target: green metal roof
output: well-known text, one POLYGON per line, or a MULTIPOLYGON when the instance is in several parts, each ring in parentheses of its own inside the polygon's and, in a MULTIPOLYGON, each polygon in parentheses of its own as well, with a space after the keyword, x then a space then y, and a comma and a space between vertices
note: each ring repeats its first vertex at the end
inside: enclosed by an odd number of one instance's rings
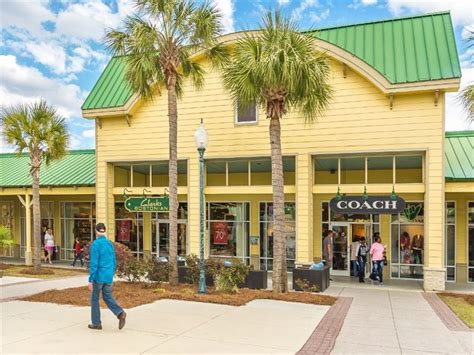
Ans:
POLYGON ((445 178, 447 181, 474 180, 474 131, 456 131, 454 132, 446 132, 445 147, 445 178))
POLYGON ((82 106, 82 110, 111 108, 124 106, 132 95, 133 92, 125 77, 125 70, 126 62, 124 56, 120 56, 116 57, 113 57, 109 62, 82 106))
MULTIPOLYGON (((363 23, 322 29, 310 33, 349 52, 365 62, 379 72, 392 84, 444 79, 459 78, 461 73, 451 18, 449 12, 438 13, 380 21, 363 23)), ((112 58, 88 96, 82 107, 83 110, 104 109, 124 106, 131 97, 133 93, 124 76, 126 62, 124 56, 112 58)))
MULTIPOLYGON (((49 166, 43 165, 40 172, 40 186, 94 186, 96 179, 95 150, 76 150, 68 152, 61 160, 52 161, 49 166)), ((31 186, 32 182, 29 172, 29 167, 30 157, 26 154, 18 155, 14 153, 9 153, 5 154, 0 154, 0 187, 16 187, 31 186)))
POLYGON ((459 78, 461 73, 451 18, 449 11, 431 14, 351 25, 321 29, 314 33, 321 39, 331 43, 351 53, 371 66, 379 72, 392 84, 444 79, 459 78))

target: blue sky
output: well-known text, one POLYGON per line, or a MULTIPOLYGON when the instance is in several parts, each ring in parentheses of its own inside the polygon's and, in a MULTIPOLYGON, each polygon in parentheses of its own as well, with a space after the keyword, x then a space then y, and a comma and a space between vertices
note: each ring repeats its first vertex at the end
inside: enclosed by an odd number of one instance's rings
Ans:
MULTIPOLYGON (((71 135, 70 149, 94 148, 94 123, 81 117, 80 106, 102 71, 110 56, 100 43, 105 28, 118 26, 123 18, 133 12, 133 0, 68 0, 58 1, 36 0, 0 0, 0 23, 2 35, 0 41, 0 105, 9 105, 21 102, 31 102, 42 97, 57 107, 60 113, 66 117, 71 135)), ((295 19, 302 29, 324 27, 441 11, 451 10, 463 74, 462 87, 474 81, 473 48, 468 48, 465 39, 469 31, 474 29, 472 0, 271 0, 212 0, 222 12, 225 31, 230 32, 256 28, 266 8, 280 8, 295 19)), ((468 129, 466 116, 454 94, 447 94, 446 130, 468 129)), ((0 141, 0 153, 11 149, 0 141)))

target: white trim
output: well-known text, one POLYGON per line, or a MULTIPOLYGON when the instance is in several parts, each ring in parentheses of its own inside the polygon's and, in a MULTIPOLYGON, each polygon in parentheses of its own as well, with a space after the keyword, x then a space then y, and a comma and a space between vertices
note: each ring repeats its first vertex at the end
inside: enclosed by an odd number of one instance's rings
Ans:
POLYGON ((238 112, 238 100, 234 102, 234 123, 236 126, 247 125, 254 125, 258 124, 259 120, 259 112, 257 103, 255 103, 255 120, 253 121, 249 121, 239 122, 238 117, 239 119, 238 112))
POLYGON ((457 238, 456 233, 457 227, 456 229, 457 221, 457 205, 455 200, 449 200, 445 201, 445 216, 447 217, 447 204, 450 203, 454 203, 454 223, 448 223, 446 217, 445 220, 445 252, 444 254, 445 262, 444 262, 446 270, 446 282, 456 282, 457 277, 456 262, 456 254, 457 238), (454 265, 447 265, 448 239, 447 229, 448 225, 453 225, 454 227, 454 265), (454 267, 454 280, 449 280, 447 279, 448 275, 447 271, 448 267, 450 268, 454 267))
POLYGON ((474 227, 474 224, 470 223, 469 222, 469 204, 472 203, 474 204, 474 200, 470 200, 466 201, 466 255, 467 279, 467 283, 472 284, 474 284, 474 281, 469 281, 469 271, 470 269, 474 270, 474 266, 469 266, 470 261, 469 258, 469 227, 472 226, 474 227))

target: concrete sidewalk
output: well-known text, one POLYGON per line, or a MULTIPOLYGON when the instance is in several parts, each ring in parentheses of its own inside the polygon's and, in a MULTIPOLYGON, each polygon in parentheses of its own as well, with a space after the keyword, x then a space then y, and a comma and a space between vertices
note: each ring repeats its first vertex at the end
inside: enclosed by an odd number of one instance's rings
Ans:
POLYGON ((117 320, 108 309, 102 311, 103 331, 88 330, 90 310, 88 307, 77 307, 61 305, 15 301, 1 303, 2 343, 2 354, 27 353, 67 354, 72 353, 152 354, 157 353, 268 353, 293 354, 301 348, 330 307, 265 300, 255 300, 244 306, 238 307, 192 302, 169 300, 162 300, 128 310, 127 326, 119 332, 117 320))
POLYGON ((336 296, 353 297, 352 303, 341 330, 337 338, 332 354, 366 354, 373 353, 396 354, 472 354, 474 349, 474 333, 449 330, 424 298, 420 292, 366 285, 356 287, 332 286, 324 293, 336 296))
POLYGON ((33 279, 33 277, 29 283, 27 280, 21 283, 5 285, 0 286, 0 301, 4 301, 12 299, 26 296, 42 292, 53 289, 62 289, 83 286, 87 286, 88 282, 88 274, 83 274, 85 275, 46 280, 42 279, 33 279))

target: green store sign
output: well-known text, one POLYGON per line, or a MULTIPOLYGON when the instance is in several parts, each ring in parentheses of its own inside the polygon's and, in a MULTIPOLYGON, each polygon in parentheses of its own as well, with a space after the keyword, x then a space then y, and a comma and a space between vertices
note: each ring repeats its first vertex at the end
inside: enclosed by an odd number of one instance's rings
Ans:
POLYGON ((169 198, 167 195, 162 197, 129 197, 125 200, 124 205, 125 209, 131 212, 165 212, 169 211, 169 198))

